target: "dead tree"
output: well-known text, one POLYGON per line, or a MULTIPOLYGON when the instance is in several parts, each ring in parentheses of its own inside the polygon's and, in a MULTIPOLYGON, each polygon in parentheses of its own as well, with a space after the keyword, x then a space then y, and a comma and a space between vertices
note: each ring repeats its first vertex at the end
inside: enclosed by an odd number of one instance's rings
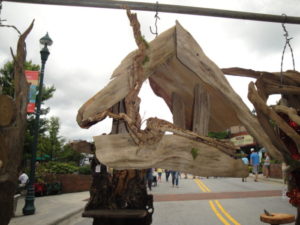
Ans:
POLYGON ((24 70, 24 64, 26 57, 26 50, 25 39, 33 27, 33 22, 28 28, 19 38, 17 48, 17 54, 15 57, 12 53, 14 60, 14 98, 4 95, 0 95, 0 163, 0 203, 1 207, 0 214, 0 225, 7 225, 9 222, 13 214, 13 204, 14 196, 18 181, 18 177, 23 150, 24 137, 26 126, 26 110, 28 99, 28 93, 29 85, 25 77, 24 70))

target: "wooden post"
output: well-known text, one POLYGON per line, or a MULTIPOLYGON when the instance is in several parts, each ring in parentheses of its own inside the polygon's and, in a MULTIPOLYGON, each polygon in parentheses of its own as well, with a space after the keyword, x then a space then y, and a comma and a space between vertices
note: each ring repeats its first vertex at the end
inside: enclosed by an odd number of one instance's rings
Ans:
POLYGON ((172 107, 173 121, 174 125, 175 125, 180 128, 184 129, 186 128, 185 111, 185 104, 178 94, 174 92, 172 94, 172 107))
POLYGON ((193 132, 194 132, 200 135, 207 136, 208 134, 209 123, 210 117, 210 100, 208 92, 206 91, 204 87, 199 84, 197 84, 194 89, 194 96, 193 117, 193 132))

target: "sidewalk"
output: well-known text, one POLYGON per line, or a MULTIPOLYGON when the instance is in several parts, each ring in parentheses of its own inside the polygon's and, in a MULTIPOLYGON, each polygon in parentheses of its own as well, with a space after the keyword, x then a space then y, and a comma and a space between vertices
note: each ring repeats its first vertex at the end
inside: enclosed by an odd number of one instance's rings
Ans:
MULTIPOLYGON (((259 174, 258 177, 258 181, 273 182, 284 184, 284 183, 283 179, 277 178, 267 178, 264 176, 262 175, 264 174, 259 174)), ((254 174, 250 173, 249 176, 250 179, 254 179, 254 174)))
POLYGON ((24 216, 22 212, 25 202, 25 198, 23 197, 19 199, 16 211, 16 216, 11 219, 9 225, 55 225, 60 223, 77 214, 81 212, 87 203, 86 201, 89 197, 89 192, 88 191, 84 192, 70 193, 66 194, 54 195, 43 197, 35 197, 35 205, 36 211, 34 215, 24 216))
MULTIPOLYGON (((47 225, 68 224, 68 220, 77 217, 81 217, 81 213, 87 202, 86 200, 89 198, 89 193, 87 190, 86 192, 70 193, 66 194, 54 195, 43 197, 39 197, 35 198, 35 203, 36 211, 34 215, 24 216, 22 212, 25 202, 24 197, 20 198, 18 202, 16 213, 16 217, 13 217, 8 225, 47 225)), ((175 194, 179 194, 183 192, 187 192, 191 193, 200 191, 196 188, 195 190, 186 188, 170 188, 170 183, 164 183, 164 185, 159 183, 160 188, 153 188, 153 191, 149 193, 156 195, 159 194, 170 193, 170 189, 175 194)), ((274 182, 284 184, 282 179, 266 178, 259 174, 258 180, 265 182, 274 182)), ((254 179, 253 174, 249 174, 248 179, 254 179)), ((182 178, 180 182, 185 182, 188 181, 182 178)), ((192 180, 192 177, 189 177, 189 180, 192 180)))

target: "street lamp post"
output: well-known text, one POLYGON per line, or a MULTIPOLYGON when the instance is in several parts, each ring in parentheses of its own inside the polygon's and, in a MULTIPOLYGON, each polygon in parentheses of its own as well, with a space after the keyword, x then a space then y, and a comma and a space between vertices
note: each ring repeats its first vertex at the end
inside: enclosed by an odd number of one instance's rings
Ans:
POLYGON ((36 104, 36 114, 34 128, 34 134, 32 146, 31 163, 29 181, 27 189, 27 194, 25 200, 25 205, 23 209, 23 214, 26 215, 31 215, 35 213, 35 205, 34 207, 35 193, 34 186, 35 180, 35 176, 36 154, 38 141, 39 127, 39 123, 41 107, 42 94, 43 84, 44 74, 45 64, 47 60, 50 53, 47 46, 51 46, 53 42, 52 41, 47 33, 45 36, 40 39, 40 44, 43 46, 40 52, 41 56, 41 62, 42 64, 40 74, 39 89, 36 104))

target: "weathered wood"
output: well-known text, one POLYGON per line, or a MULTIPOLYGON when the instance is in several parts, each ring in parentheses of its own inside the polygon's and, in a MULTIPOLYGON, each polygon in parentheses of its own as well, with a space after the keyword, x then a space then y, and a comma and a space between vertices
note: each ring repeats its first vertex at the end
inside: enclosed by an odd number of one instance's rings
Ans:
POLYGON ((299 117, 296 109, 285 106, 281 105, 275 105, 277 106, 272 106, 272 107, 277 113, 280 112, 285 114, 288 115, 291 120, 295 122, 299 125, 300 125, 300 115, 299 117))
MULTIPOLYGON (((209 124, 208 131, 223 131, 232 126, 239 125, 245 126, 247 130, 256 140, 259 143, 267 148, 272 156, 281 160, 281 155, 256 119, 251 113, 248 108, 237 94, 232 89, 221 70, 205 55, 203 51, 193 38, 178 22, 176 26, 163 33, 150 43, 146 53, 149 60, 144 66, 144 70, 143 77, 138 77, 142 81, 149 77, 150 84, 155 94, 163 98, 171 110, 172 108, 172 93, 176 93, 187 106, 193 105, 194 99, 194 86, 200 84, 209 93, 211 105, 209 124)), ((77 122, 82 127, 87 127, 105 118, 113 105, 118 101, 122 100, 133 88, 132 66, 137 52, 132 52, 123 60, 121 64, 114 72, 112 76, 113 80, 103 89, 81 107, 78 113, 77 122)), ((192 131, 193 117, 193 107, 186 107, 185 110, 185 128, 192 131)), ((153 143, 158 143, 161 138, 157 138, 153 143)), ((152 128, 146 131, 151 134, 152 128)), ((127 123, 132 123, 128 117, 127 123)), ((124 114, 118 118, 125 118, 124 114)), ((159 122, 154 125, 160 126, 159 122)))
MULTIPOLYGON (((264 130, 264 131, 272 141, 274 145, 278 149, 283 152, 285 152, 287 156, 290 153, 284 144, 278 137, 274 130, 274 129, 270 123, 270 118, 264 113, 260 110, 260 108, 265 106, 260 106, 267 104, 261 99, 260 99, 259 95, 256 90, 253 82, 250 82, 248 88, 248 98, 253 105, 254 105, 257 115, 257 117, 264 130)), ((285 155, 284 153, 283 156, 285 155)))
POLYGON ((272 119, 281 130, 285 133, 299 146, 300 146, 300 137, 295 130, 288 125, 273 109, 267 106, 259 96, 255 90, 254 88, 254 84, 250 82, 249 87, 249 92, 248 97, 251 102, 255 105, 256 111, 259 111, 267 116, 267 118, 272 119))
POLYGON ((232 68, 223 68, 222 71, 225 74, 236 76, 251 77, 257 79, 261 78, 262 77, 267 80, 272 81, 272 80, 276 82, 276 83, 280 83, 283 76, 283 83, 286 84, 292 84, 290 85, 300 84, 300 73, 297 71, 293 71, 289 70, 281 74, 280 72, 272 72, 258 71, 236 67, 232 68))
POLYGON ((14 101, 12 97, 5 95, 0 95, 0 127, 3 127, 11 125, 15 120, 16 116, 16 106, 14 101))
POLYGON ((172 109, 173 121, 174 125, 175 125, 180 128, 185 129, 185 120, 186 122, 185 115, 185 111, 186 107, 185 104, 179 95, 174 92, 172 94, 172 109))
POLYGON ((286 224, 290 223, 295 222, 295 216, 290 214, 276 213, 271 213, 271 215, 261 214, 260 216, 260 220, 265 223, 270 223, 268 224, 274 225, 278 224, 278 225, 282 224, 286 224))
POLYGON ((194 102, 193 109, 194 107, 193 120, 193 132, 197 133, 201 135, 206 136, 208 135, 208 131, 210 114, 210 102, 208 92, 199 84, 197 84, 194 89, 195 96, 194 98, 194 102))
POLYGON ((215 148, 196 141, 175 135, 165 135, 161 141, 155 145, 137 146, 128 134, 117 134, 119 135, 100 136, 94 137, 96 148, 96 154, 100 161, 111 167, 118 169, 128 168, 129 169, 141 169, 153 167, 158 168, 175 169, 180 171, 202 176, 221 176, 244 177, 248 175, 248 171, 247 166, 244 165, 240 159, 235 159, 227 155, 215 148))
POLYGON ((18 179, 19 170, 22 156, 26 125, 26 117, 27 115, 26 108, 28 100, 28 92, 29 86, 24 74, 24 64, 26 56, 26 49, 25 40, 33 27, 33 21, 28 28, 19 38, 17 48, 17 54, 14 58, 14 90, 16 113, 16 117, 15 121, 12 125, 5 127, 0 127, 0 152, 2 152, 0 161, 3 161, 3 165, 0 169, 0 204, 1 208, 0 213, 0 225, 7 225, 12 217, 13 211, 13 201, 18 179))
MULTIPOLYGON (((205 88, 207 88, 211 98, 211 116, 211 120, 209 124, 210 126, 214 123, 214 119, 221 120, 228 120, 237 123, 231 125, 227 124, 227 128, 233 125, 243 125, 247 130, 256 140, 260 144, 266 147, 274 158, 282 159, 281 155, 268 136, 264 132, 262 127, 257 120, 251 113, 239 96, 233 90, 222 72, 210 59, 206 57, 203 51, 190 34, 184 34, 185 30, 181 27, 175 30, 177 31, 177 43, 185 43, 183 44, 177 45, 177 57, 186 67, 191 69, 201 80, 205 84, 205 88), (222 107, 218 108, 219 104, 223 103, 226 102, 226 111, 224 111, 222 107), (213 98, 214 94, 218 94, 218 99, 213 98), (222 117, 226 114, 227 118, 222 117), (234 117, 238 120, 233 120, 234 117)), ((209 131, 213 131, 210 128, 209 131)))
MULTIPOLYGON (((94 225, 105 225, 109 224, 114 225, 122 224, 127 225, 147 225, 151 224, 152 218, 152 213, 148 212, 146 208, 153 209, 153 197, 147 194, 146 186, 144 182, 144 172, 136 170, 114 170, 112 176, 106 172, 98 173, 95 172, 96 163, 97 164, 101 163, 102 167, 104 168, 106 164, 98 157, 97 157, 100 161, 93 159, 92 167, 93 181, 92 186, 90 190, 91 196, 90 200, 85 209, 83 216, 88 217, 94 217, 94 225)), ((113 126, 110 135, 101 135, 105 139, 118 133, 122 133, 128 134, 125 122, 121 120, 117 120, 113 119, 113 126)), ((123 100, 113 106, 112 112, 117 113, 124 113, 127 111, 124 107, 124 102, 123 100)), ((111 151, 111 149, 107 149, 107 150, 111 151)))

